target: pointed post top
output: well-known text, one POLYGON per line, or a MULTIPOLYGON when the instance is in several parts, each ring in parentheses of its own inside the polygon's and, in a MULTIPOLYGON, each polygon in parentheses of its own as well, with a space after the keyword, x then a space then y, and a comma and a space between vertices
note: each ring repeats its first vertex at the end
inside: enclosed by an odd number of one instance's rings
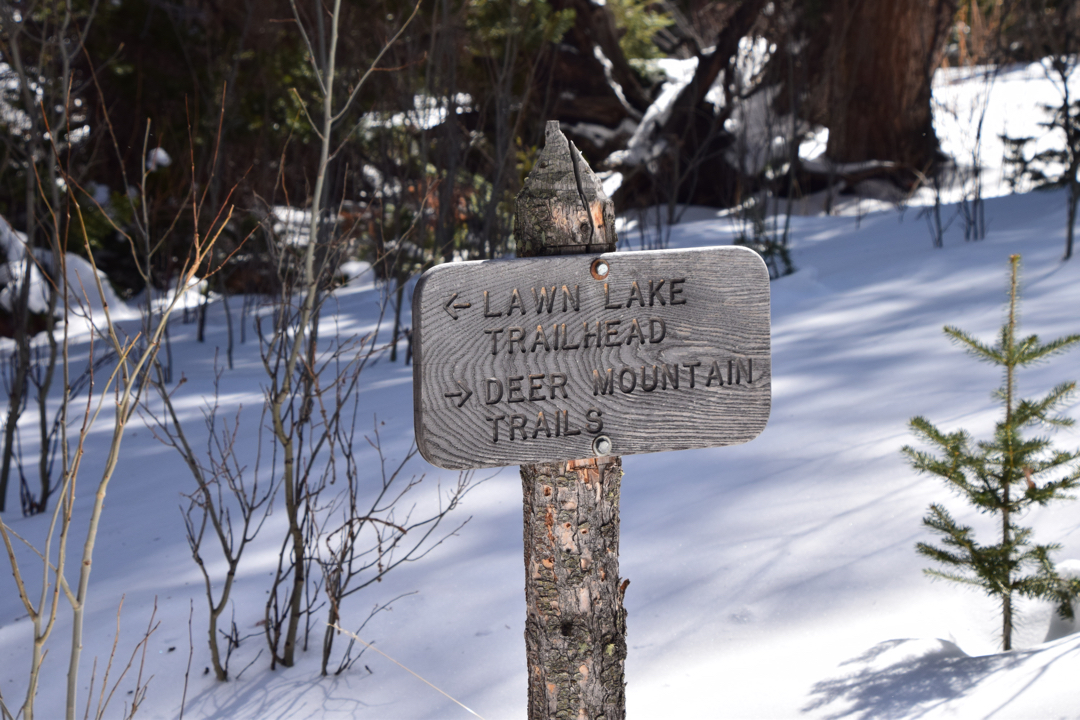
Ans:
POLYGON ((614 205, 604 192, 600 181, 578 150, 562 133, 558 121, 547 121, 545 145, 517 198, 514 231, 518 257, 571 254, 613 252, 617 242, 614 220, 614 205))

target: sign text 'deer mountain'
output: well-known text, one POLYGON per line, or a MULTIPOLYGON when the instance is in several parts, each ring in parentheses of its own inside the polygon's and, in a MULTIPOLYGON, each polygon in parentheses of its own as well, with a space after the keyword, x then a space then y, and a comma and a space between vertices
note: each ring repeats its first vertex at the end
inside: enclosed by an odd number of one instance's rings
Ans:
POLYGON ((423 456, 437 466, 454 469, 485 467, 729 445, 753 440, 767 424, 771 398, 769 278, 764 262, 750 249, 729 246, 688 250, 575 255, 449 264, 434 267, 420 278, 413 298, 414 407, 417 444, 423 456))

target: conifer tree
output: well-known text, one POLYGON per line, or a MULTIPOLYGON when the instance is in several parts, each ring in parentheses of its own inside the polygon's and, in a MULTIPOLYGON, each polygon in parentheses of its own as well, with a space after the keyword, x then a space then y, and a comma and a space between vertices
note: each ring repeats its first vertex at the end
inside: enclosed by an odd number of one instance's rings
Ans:
POLYGON ((1080 342, 1080 335, 1070 335, 1041 345, 1036 335, 1017 339, 1018 275, 1020 256, 1012 255, 1007 318, 993 347, 954 327, 945 326, 945 333, 974 357, 1004 368, 1004 384, 994 394, 1001 402, 1004 415, 996 424, 992 439, 975 442, 967 431, 943 432, 921 416, 909 422, 914 435, 934 448, 930 453, 907 446, 902 450, 916 470, 941 477, 949 487, 982 512, 997 516, 1000 532, 995 544, 979 544, 972 527, 958 523, 942 504, 932 503, 922 523, 940 537, 940 545, 918 542, 916 551, 943 567, 924 570, 928 575, 976 586, 1001 603, 1002 649, 1011 650, 1014 621, 1014 596, 1055 601, 1062 617, 1073 617, 1072 601, 1080 592, 1080 581, 1059 576, 1049 555, 1061 546, 1032 542, 1032 528, 1019 526, 1016 522, 1029 507, 1069 497, 1066 493, 1080 484, 1080 450, 1065 451, 1054 448, 1048 436, 1025 434, 1024 430, 1072 426, 1074 419, 1056 414, 1075 392, 1076 382, 1063 382, 1038 400, 1017 399, 1015 371, 1064 351, 1080 342))

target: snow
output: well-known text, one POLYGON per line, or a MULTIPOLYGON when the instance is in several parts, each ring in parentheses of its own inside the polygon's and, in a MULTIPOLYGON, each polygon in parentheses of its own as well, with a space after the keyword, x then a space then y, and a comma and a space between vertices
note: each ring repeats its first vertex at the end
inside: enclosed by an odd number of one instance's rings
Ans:
MULTIPOLYGON (((117 321, 139 317, 139 312, 122 302, 112 288, 104 273, 95 269, 84 257, 68 253, 66 264, 68 287, 67 299, 71 306, 75 328, 71 332, 89 332, 92 323, 104 327, 103 298, 117 321), (95 277, 100 278, 102 287, 99 291, 95 277)), ((0 280, 4 281, 0 293, 0 306, 9 311, 13 306, 20 279, 26 270, 24 260, 26 255, 25 234, 12 229, 5 219, 0 216, 0 248, 8 262, 0 265, 0 280)), ((29 310, 35 313, 47 313, 49 305, 49 284, 38 265, 51 269, 54 255, 48 250, 34 250, 35 263, 30 265, 29 310)))
MULTIPOLYGON (((934 82, 934 122, 944 152, 956 158, 961 166, 972 166, 972 153, 976 150, 976 130, 984 105, 986 109, 981 138, 981 155, 985 169, 983 178, 984 184, 992 194, 1003 194, 1010 191, 1003 175, 1001 160, 1005 153, 1002 134, 1013 138, 1032 137, 1025 153, 1028 159, 1042 151, 1063 145, 1063 136, 1060 130, 1049 132, 1041 125, 1050 117, 1042 110, 1044 106, 1061 106, 1060 87, 1048 79, 1054 77, 1052 71, 1040 62, 1026 65, 1013 65, 994 69, 981 67, 969 68, 953 68, 939 71, 934 82)), ((1070 96, 1080 93, 1080 72, 1073 72, 1069 82, 1070 96)))
POLYGON ((24 132, 31 127, 30 118, 20 109, 12 106, 5 101, 5 96, 19 90, 19 83, 16 72, 6 63, 0 61, 0 112, 0 123, 24 132))
POLYGON ((146 164, 147 170, 151 172, 160 169, 169 167, 172 163, 172 158, 161 146, 151 149, 147 155, 146 164))
POLYGON ((626 149, 612 153, 606 161, 609 166, 617 168, 637 166, 644 162, 650 161, 662 154, 666 146, 666 141, 662 139, 654 140, 653 136, 657 128, 661 127, 669 118, 678 95, 692 79, 697 66, 697 57, 684 60, 674 59, 660 59, 651 61, 665 73, 665 80, 657 97, 648 108, 628 142, 626 149))
MULTIPOLYGON (((914 474, 898 451, 911 441, 907 419, 922 414, 946 431, 965 427, 979 438, 993 429, 998 371, 970 359, 941 333, 946 323, 991 340, 1002 319, 1010 253, 1023 255, 1022 330, 1048 339, 1080 331, 1080 259, 1062 263, 1065 194, 1057 191, 1007 195, 994 189, 986 206, 986 240, 965 243, 957 221, 936 250, 916 208, 792 218, 792 256, 797 272, 772 283, 773 407, 769 425, 756 441, 736 447, 625 457, 620 552, 628 616, 627 702, 629 718, 1076 718, 1075 679, 1080 670, 1080 636, 1056 625, 1049 604, 1022 602, 1014 652, 998 651, 996 604, 971 590, 925 578, 914 544, 928 538, 919 521, 930 502, 941 502, 978 532, 992 532, 992 521, 968 509, 937 480, 914 474)), ((380 655, 367 652, 353 669, 337 677, 319 678, 316 641, 295 666, 270 672, 259 625, 280 539, 282 512, 274 513, 243 560, 229 611, 245 639, 230 663, 241 678, 220 684, 207 675, 206 606, 200 577, 186 545, 178 506, 194 484, 177 455, 137 422, 130 427, 107 502, 93 567, 79 700, 86 702, 93 658, 106 662, 123 600, 117 656, 125 663, 156 607, 159 626, 149 641, 143 677, 153 676, 138 718, 175 718, 180 714, 189 653, 192 657, 182 716, 190 720, 468 718, 469 713, 380 655)), ((374 605, 411 591, 365 628, 360 636, 486 718, 524 718, 526 681, 520 484, 516 467, 491 472, 467 497, 457 519, 471 522, 420 563, 403 567, 344 606, 344 623, 355 629, 374 605)), ((215 348, 225 346, 226 323, 219 302, 208 312, 206 344, 195 343, 195 325, 175 320, 170 329, 177 376, 188 378, 173 399, 193 434, 201 431, 201 410, 212 388, 215 348)), ((382 359, 364 371, 360 416, 377 419, 388 456, 401 458, 412 438, 411 368, 382 359)), ((29 662, 30 624, 7 572, 0 577, 0 693, 12 707, 21 703, 29 662)), ((241 406, 243 453, 253 453, 264 379, 251 332, 223 377, 222 406, 230 417, 241 406)), ((322 333, 375 327, 380 310, 381 290, 359 264, 326 315, 322 333)), ((1068 504, 1033 511, 1024 519, 1040 542, 1058 542, 1064 569, 1080 571, 1080 515, 1068 504)), ((994 112, 1018 132, 1042 118, 1030 99, 1047 89, 1029 68, 1017 83, 1005 72, 993 84, 994 112)), ((71 614, 62 612, 49 646, 37 716, 61 717, 71 614)), ((731 243, 737 229, 725 213, 693 208, 670 233, 671 248, 731 243)), ((1021 394, 1036 396, 1064 379, 1080 379, 1077 351, 1019 375, 1021 394)), ((83 461, 75 537, 80 538, 109 432, 100 420, 83 461)), ((422 507, 457 477, 415 459, 409 472, 426 474, 422 507)), ((47 519, 19 517, 17 511, 3 517, 23 537, 40 542, 47 519)), ((109 711, 117 716, 134 687, 135 667, 124 679, 109 711)), ((1062 448, 1080 446, 1080 431, 1066 429, 1055 436, 1062 448)), ((32 455, 34 413, 27 413, 22 446, 32 455)), ((970 81, 959 80, 950 88, 975 94, 970 81)), ((1065 412, 1080 420, 1076 402, 1065 412)))
POLYGON ((17 262, 23 258, 25 254, 25 248, 26 238, 25 233, 19 232, 13 229, 6 219, 0 217, 0 250, 7 262, 17 262))
MULTIPOLYGON (((413 96, 413 108, 402 112, 389 113, 385 112, 374 112, 366 115, 360 126, 363 132, 372 127, 386 128, 409 127, 424 130, 429 130, 444 122, 448 113, 447 101, 424 94, 418 94, 413 96)), ((454 97, 455 113, 460 114, 469 112, 473 105, 473 98, 466 93, 457 93, 454 97)))
MULTIPOLYGON (((630 168, 656 159, 666 150, 668 141, 662 138, 655 138, 656 130, 667 122, 679 94, 692 81, 699 62, 698 56, 686 59, 666 58, 649 60, 645 63, 650 70, 662 72, 665 78, 658 94, 641 119, 628 142, 627 149, 613 152, 605 162, 612 168, 630 168)), ((775 46, 762 39, 742 38, 735 59, 738 88, 750 87, 757 75, 761 73, 769 57, 775 50, 775 46)), ((756 128, 768 100, 758 95, 753 98, 754 109, 749 113, 740 108, 736 113, 737 119, 727 129, 733 132, 742 124, 756 128)), ((719 111, 725 104, 724 86, 726 70, 721 70, 706 94, 704 99, 719 111)), ((609 76, 609 82, 626 105, 621 89, 609 76)), ((597 48, 598 59, 603 63, 608 63, 597 48)), ((702 56, 710 55, 714 49, 708 48, 703 51, 702 56)), ((754 140, 759 139, 761 132, 756 132, 754 140)), ((768 129, 780 132, 780 126, 768 129)))
POLYGON ((630 116, 640 120, 640 114, 629 102, 621 85, 613 78, 613 64, 604 54, 601 48, 598 45, 594 47, 594 56, 604 69, 606 81, 615 93, 618 99, 630 116))
MULTIPOLYGON (((1080 627, 1077 626, 1076 610, 1078 609, 1074 602, 1074 618, 1064 618, 1056 614, 1052 617, 1044 642, 1060 639, 1076 632, 1080 627)), ((1057 572, 1064 578, 1080 578, 1080 560, 1064 560, 1056 564, 1057 572)))

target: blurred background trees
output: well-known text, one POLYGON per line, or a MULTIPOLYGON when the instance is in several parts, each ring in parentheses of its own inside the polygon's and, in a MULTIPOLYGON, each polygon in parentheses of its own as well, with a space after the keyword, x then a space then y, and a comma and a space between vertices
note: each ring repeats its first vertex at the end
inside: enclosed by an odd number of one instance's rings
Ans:
MULTIPOLYGON (((432 264, 456 258, 494 257, 512 251, 510 201, 532 165, 546 120, 555 118, 596 169, 621 176, 612 183, 620 211, 681 203, 736 207, 755 197, 786 198, 813 192, 855 173, 881 178, 905 191, 935 174, 940 159, 930 108, 932 73, 944 64, 995 63, 1075 54, 1076 0, 939 0, 900 4, 883 0, 747 0, 713 2, 698 0, 423 0, 419 15, 388 52, 341 124, 352 132, 328 169, 326 198, 355 256, 368 260, 393 294, 415 273, 432 264), (812 130, 828 129, 827 170, 801 162, 798 147, 812 130)), ((2 13, 0 107, 0 214, 42 248, 51 229, 36 186, 53 187, 57 162, 76 181, 91 243, 118 293, 130 297, 145 289, 140 263, 149 263, 151 284, 167 284, 197 229, 175 219, 193 183, 215 207, 233 187, 239 208, 217 248, 226 256, 281 207, 307 208, 314 184, 309 161, 318 140, 304 114, 317 85, 288 0, 7 0, 2 13), (137 234, 136 218, 143 216, 161 245, 143 262, 104 216, 137 234), (132 191, 147 168, 145 193, 132 191), (49 152, 49 137, 64 140, 49 152)), ((414 8, 406 0, 347 0, 343 4, 338 73, 346 84, 367 67, 414 8)), ((214 292, 254 292, 271 282, 275 238, 288 224, 269 222, 271 232, 254 234, 214 281, 214 292)), ((303 8, 315 28, 322 27, 311 7, 303 8)), ((316 31, 313 46, 329 41, 316 31)))

